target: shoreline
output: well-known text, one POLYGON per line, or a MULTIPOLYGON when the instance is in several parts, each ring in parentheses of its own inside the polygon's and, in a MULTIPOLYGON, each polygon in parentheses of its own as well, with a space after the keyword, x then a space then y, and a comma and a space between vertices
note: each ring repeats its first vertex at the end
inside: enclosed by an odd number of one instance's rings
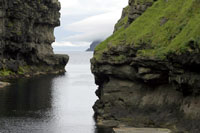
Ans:
POLYGON ((0 89, 3 88, 4 88, 12 84, 12 82, 14 79, 25 78, 30 78, 38 76, 47 75, 54 75, 63 74, 67 71, 64 69, 57 69, 59 70, 51 71, 45 71, 47 72, 43 71, 44 72, 40 71, 34 72, 30 72, 22 74, 16 74, 16 73, 12 75, 4 76, 0 76, 0 89))
POLYGON ((4 76, 0 76, 0 81, 4 82, 8 82, 7 81, 19 78, 28 78, 41 75, 54 74, 61 74, 66 72, 66 69, 64 68, 59 68, 57 69, 49 67, 44 67, 38 68, 34 67, 30 67, 30 68, 22 73, 18 74, 20 73, 12 73, 9 75, 4 76))

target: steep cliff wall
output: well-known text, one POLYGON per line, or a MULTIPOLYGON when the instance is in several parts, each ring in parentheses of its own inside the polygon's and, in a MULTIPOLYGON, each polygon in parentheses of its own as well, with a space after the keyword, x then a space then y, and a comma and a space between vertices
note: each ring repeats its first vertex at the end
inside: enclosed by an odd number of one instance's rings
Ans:
POLYGON ((26 72, 32 72, 33 74, 42 71, 40 72, 64 71, 64 67, 68 60, 68 55, 54 55, 52 50, 51 43, 55 41, 54 32, 54 27, 61 25, 59 20, 60 16, 59 9, 60 11, 60 3, 56 0, 0 0, 0 77, 4 77, 10 75, 24 74, 26 70, 26 72))
POLYGON ((101 125, 114 127, 123 125, 127 126, 142 127, 162 127, 171 129, 174 132, 179 132, 200 133, 200 79, 200 54, 199 50, 200 46, 200 15, 199 13, 200 1, 196 0, 159 0, 155 1, 145 0, 130 0, 128 9, 116 26, 114 34, 106 40, 97 46, 93 59, 91 60, 92 66, 92 72, 94 73, 96 83, 99 87, 96 93, 99 98, 94 107, 97 123, 101 125), (133 20, 133 11, 137 13, 139 9, 140 13, 133 20), (147 2, 148 4, 144 10, 140 10, 147 2))

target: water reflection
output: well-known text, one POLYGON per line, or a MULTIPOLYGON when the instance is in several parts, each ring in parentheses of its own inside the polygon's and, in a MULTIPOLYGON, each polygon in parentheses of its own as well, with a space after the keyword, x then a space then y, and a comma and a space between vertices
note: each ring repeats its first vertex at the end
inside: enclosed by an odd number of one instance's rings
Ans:
POLYGON ((97 127, 95 131, 95 133, 114 133, 112 129, 109 128, 97 127))
POLYGON ((67 73, 60 75, 51 75, 35 77, 30 79, 22 79, 14 81, 12 85, 6 88, 0 90, 0 132, 7 133, 25 133, 29 132, 34 133, 111 133, 110 129, 97 128, 93 119, 93 113, 92 106, 97 98, 95 95, 96 86, 94 83, 94 78, 90 71, 90 65, 89 61, 92 56, 92 53, 78 53, 69 53, 71 58, 71 63, 70 61, 67 67, 67 73))
POLYGON ((52 83, 53 79, 58 76, 52 75, 48 75, 50 76, 44 76, 36 77, 29 79, 21 79, 14 81, 12 85, 6 88, 0 90, 0 116, 23 116, 28 114, 35 113, 38 111, 45 111, 49 110, 52 106, 52 83))

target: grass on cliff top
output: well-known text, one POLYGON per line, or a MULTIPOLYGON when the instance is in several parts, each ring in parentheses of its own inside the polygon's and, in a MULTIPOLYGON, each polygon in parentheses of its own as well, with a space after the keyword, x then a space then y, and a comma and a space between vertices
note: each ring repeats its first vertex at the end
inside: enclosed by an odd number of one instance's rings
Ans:
POLYGON ((137 55, 140 56, 147 56, 147 57, 151 56, 162 59, 166 57, 167 54, 171 53, 175 53, 178 55, 187 51, 192 51, 192 49, 188 46, 191 41, 200 46, 200 0, 159 0, 154 3, 152 7, 148 8, 146 12, 135 21, 126 29, 122 28, 116 32, 106 40, 96 47, 95 51, 95 57, 98 58, 101 56, 102 52, 106 50, 115 45, 134 45, 135 47, 139 47, 145 44, 146 48, 138 51, 137 55))

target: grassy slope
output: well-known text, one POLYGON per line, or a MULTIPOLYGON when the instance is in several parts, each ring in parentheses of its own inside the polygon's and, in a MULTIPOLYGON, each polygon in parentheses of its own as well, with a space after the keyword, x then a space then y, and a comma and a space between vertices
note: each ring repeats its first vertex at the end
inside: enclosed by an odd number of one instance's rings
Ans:
POLYGON ((96 51, 95 57, 99 57, 103 51, 108 50, 108 46, 119 45, 133 45, 136 47, 146 44, 148 47, 148 49, 139 50, 137 54, 140 56, 151 56, 162 59, 165 58, 168 53, 172 52, 178 54, 188 51, 192 52, 192 49, 188 45, 191 40, 196 44, 200 45, 200 0, 167 0, 159 0, 154 3, 152 7, 151 7, 140 17, 135 21, 126 29, 122 28, 106 40, 96 47, 95 51, 96 51), (164 17, 167 21, 168 20, 165 24, 161 25, 161 23, 164 17))

